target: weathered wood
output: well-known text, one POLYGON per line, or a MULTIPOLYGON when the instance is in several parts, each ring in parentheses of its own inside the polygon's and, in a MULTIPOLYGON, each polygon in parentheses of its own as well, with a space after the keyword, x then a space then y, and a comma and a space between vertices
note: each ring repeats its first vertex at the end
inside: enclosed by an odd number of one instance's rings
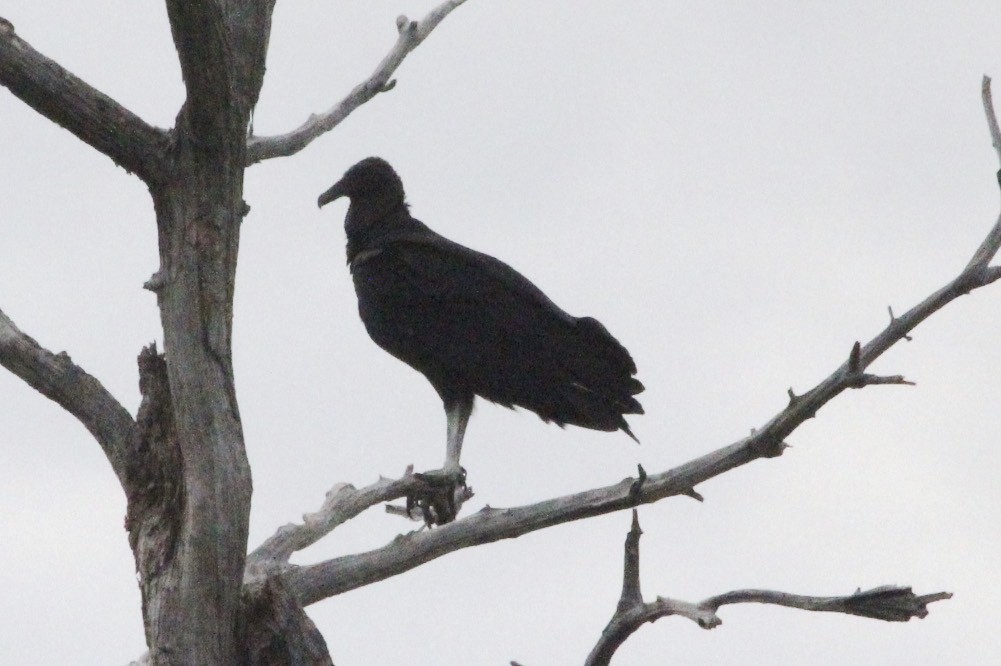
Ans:
POLYGON ((167 131, 153 127, 111 98, 92 87, 56 63, 35 50, 17 35, 12 24, 0 17, 0 83, 43 116, 63 127, 128 171, 136 173, 144 182, 152 183, 162 174, 162 161, 169 139, 167 131))
POLYGON ((125 524, 134 556, 143 605, 144 628, 151 655, 162 655, 155 661, 168 661, 173 642, 168 619, 182 610, 176 590, 171 584, 178 576, 177 542, 183 516, 182 459, 176 429, 165 360, 153 344, 143 349, 138 358, 142 401, 138 411, 136 432, 127 463, 126 489, 128 504, 125 524))
POLYGON ((181 507, 173 564, 164 575, 171 603, 148 602, 149 623, 169 634, 169 651, 151 651, 153 663, 191 664, 196 663, 241 664, 241 598, 252 486, 235 389, 231 356, 233 298, 241 221, 247 209, 242 197, 247 124, 263 78, 273 0, 233 3, 216 0, 167 0, 168 15, 188 94, 174 129, 166 176, 151 188, 157 218, 160 268, 150 287, 156 292, 163 326, 166 367, 175 431, 182 462, 180 473, 181 507))
POLYGON ((58 404, 78 419, 96 439, 101 446, 119 480, 124 484, 127 453, 136 424, 127 411, 107 390, 99 381, 73 362, 66 352, 54 354, 40 345, 30 336, 22 332, 4 312, 0 309, 0 364, 19 377, 42 394, 58 404))
POLYGON ((314 624, 284 585, 278 576, 245 585, 243 594, 245 629, 243 633, 246 652, 245 660, 248 666, 333 666, 324 638, 314 624))

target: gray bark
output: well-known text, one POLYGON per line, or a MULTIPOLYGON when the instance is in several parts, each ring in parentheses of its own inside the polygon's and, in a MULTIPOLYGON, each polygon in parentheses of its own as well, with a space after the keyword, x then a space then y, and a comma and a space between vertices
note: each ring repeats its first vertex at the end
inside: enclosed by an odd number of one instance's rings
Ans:
MULTIPOLYGON (((18 37, 11 23, 0 21, 0 82, 25 102, 141 178, 150 188, 157 220, 161 268, 147 286, 157 293, 164 334, 165 356, 150 348, 139 358, 144 402, 136 425, 117 416, 115 402, 103 411, 124 422, 109 454, 129 499, 127 522, 143 594, 143 611, 152 664, 246 663, 243 581, 252 485, 245 450, 231 362, 232 310, 240 224, 247 209, 242 198, 247 126, 262 83, 274 1, 167 0, 168 14, 188 93, 171 132, 155 129, 37 52, 18 37)), ((62 379, 94 379, 55 358, 62 379)), ((66 406, 57 387, 45 393, 66 406)), ((94 397, 101 398, 99 382, 92 380, 94 397)), ((107 430, 100 420, 91 429, 107 430)))

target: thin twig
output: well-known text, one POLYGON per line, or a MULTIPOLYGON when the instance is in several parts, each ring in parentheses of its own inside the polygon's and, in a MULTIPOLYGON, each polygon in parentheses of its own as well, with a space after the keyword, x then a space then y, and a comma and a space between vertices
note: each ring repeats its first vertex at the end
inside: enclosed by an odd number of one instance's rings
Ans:
POLYGON ((991 84, 991 78, 985 74, 982 79, 982 101, 984 108, 989 130, 992 140, 992 144, 1001 161, 1001 131, 998 124, 992 99, 991 84))
POLYGON ((380 93, 390 91, 396 84, 390 78, 410 52, 420 45, 445 17, 466 0, 448 0, 439 5, 419 21, 411 21, 405 15, 397 18, 398 37, 396 43, 370 76, 356 87, 337 104, 324 113, 311 115, 302 126, 286 134, 267 137, 249 137, 246 160, 248 166, 267 159, 290 156, 302 150, 314 140, 335 127, 356 109, 380 93))
MULTIPOLYGON (((978 271, 983 278, 988 278, 992 275, 987 266, 995 257, 1001 244, 1001 215, 998 221, 967 264, 967 271, 978 271)), ((992 140, 992 144, 1001 162, 1001 134, 993 105, 991 89, 991 79, 985 75, 982 81, 982 100, 985 111, 988 127, 992 140)), ((998 171, 999 185, 1001 185, 1001 171, 998 171)))

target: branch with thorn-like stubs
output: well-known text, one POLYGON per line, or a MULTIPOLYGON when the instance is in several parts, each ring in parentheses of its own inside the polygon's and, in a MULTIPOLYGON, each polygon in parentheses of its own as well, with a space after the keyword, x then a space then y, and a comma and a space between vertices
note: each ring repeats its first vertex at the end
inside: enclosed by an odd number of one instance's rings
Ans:
POLYGON ((854 594, 836 597, 820 597, 797 595, 774 591, 749 589, 732 591, 694 603, 660 597, 649 603, 643 602, 639 579, 639 543, 642 531, 634 508, 631 528, 625 540, 623 581, 622 590, 615 612, 586 661, 584 666, 606 666, 616 650, 643 624, 673 615, 686 617, 705 629, 712 629, 723 623, 716 612, 723 605, 741 603, 765 603, 811 611, 836 612, 889 621, 906 621, 927 616, 929 603, 951 598, 951 593, 942 592, 919 596, 906 587, 884 586, 865 591, 857 590, 854 594))
POLYGON ((398 38, 394 46, 368 78, 353 89, 345 98, 324 113, 311 115, 305 123, 298 128, 286 134, 268 137, 249 137, 246 160, 249 165, 268 159, 293 155, 304 148, 315 139, 334 128, 356 109, 380 93, 387 92, 395 87, 397 81, 389 79, 410 52, 420 45, 445 17, 466 0, 448 0, 439 5, 419 21, 413 21, 404 16, 397 17, 398 38))

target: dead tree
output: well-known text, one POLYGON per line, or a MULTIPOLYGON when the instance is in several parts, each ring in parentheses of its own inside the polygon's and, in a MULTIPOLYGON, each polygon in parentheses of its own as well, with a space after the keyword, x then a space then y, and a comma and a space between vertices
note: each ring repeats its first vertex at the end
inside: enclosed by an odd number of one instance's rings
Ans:
MULTIPOLYGON (((157 221, 160 265, 144 286, 158 296, 165 354, 151 344, 138 355, 142 401, 135 418, 67 354, 46 351, 0 311, 0 364, 79 419, 102 447, 129 500, 126 523, 139 577, 150 664, 331 663, 323 638, 301 610, 310 603, 402 573, 453 551, 680 495, 698 498, 697 484, 755 460, 782 455, 788 435, 844 390, 880 384, 906 384, 904 377, 868 374, 872 362, 926 318, 957 297, 999 279, 1001 268, 991 265, 1001 242, 1001 219, 956 278, 899 317, 891 313, 887 327, 866 344, 846 345, 846 359, 829 377, 801 395, 790 390, 788 406, 747 437, 677 467, 604 486, 518 508, 481 510, 438 529, 402 534, 382 548, 299 567, 290 566, 288 558, 368 508, 412 494, 415 480, 409 473, 359 489, 343 483, 332 488, 323 507, 300 524, 285 526, 247 555, 251 484, 231 363, 232 310, 241 221, 250 210, 242 195, 245 169, 263 160, 294 155, 375 95, 392 89, 394 70, 462 0, 445 1, 420 21, 398 18, 398 40, 374 72, 336 105, 281 136, 259 137, 248 131, 263 80, 274 1, 167 0, 168 15, 187 91, 173 129, 156 128, 29 46, 7 20, 0 18, 0 81, 12 94, 143 181, 149 189, 157 221)), ((946 597, 942 592, 915 598, 906 588, 880 588, 851 596, 819 599, 758 590, 735 591, 692 604, 663 599, 644 605, 638 587, 638 524, 628 539, 621 605, 587 663, 606 663, 615 649, 640 623, 671 614, 687 616, 708 628, 717 625, 716 608, 729 602, 756 601, 897 620, 922 615, 925 603, 946 597)), ((983 95, 995 148, 1001 145, 986 78, 983 95)))

